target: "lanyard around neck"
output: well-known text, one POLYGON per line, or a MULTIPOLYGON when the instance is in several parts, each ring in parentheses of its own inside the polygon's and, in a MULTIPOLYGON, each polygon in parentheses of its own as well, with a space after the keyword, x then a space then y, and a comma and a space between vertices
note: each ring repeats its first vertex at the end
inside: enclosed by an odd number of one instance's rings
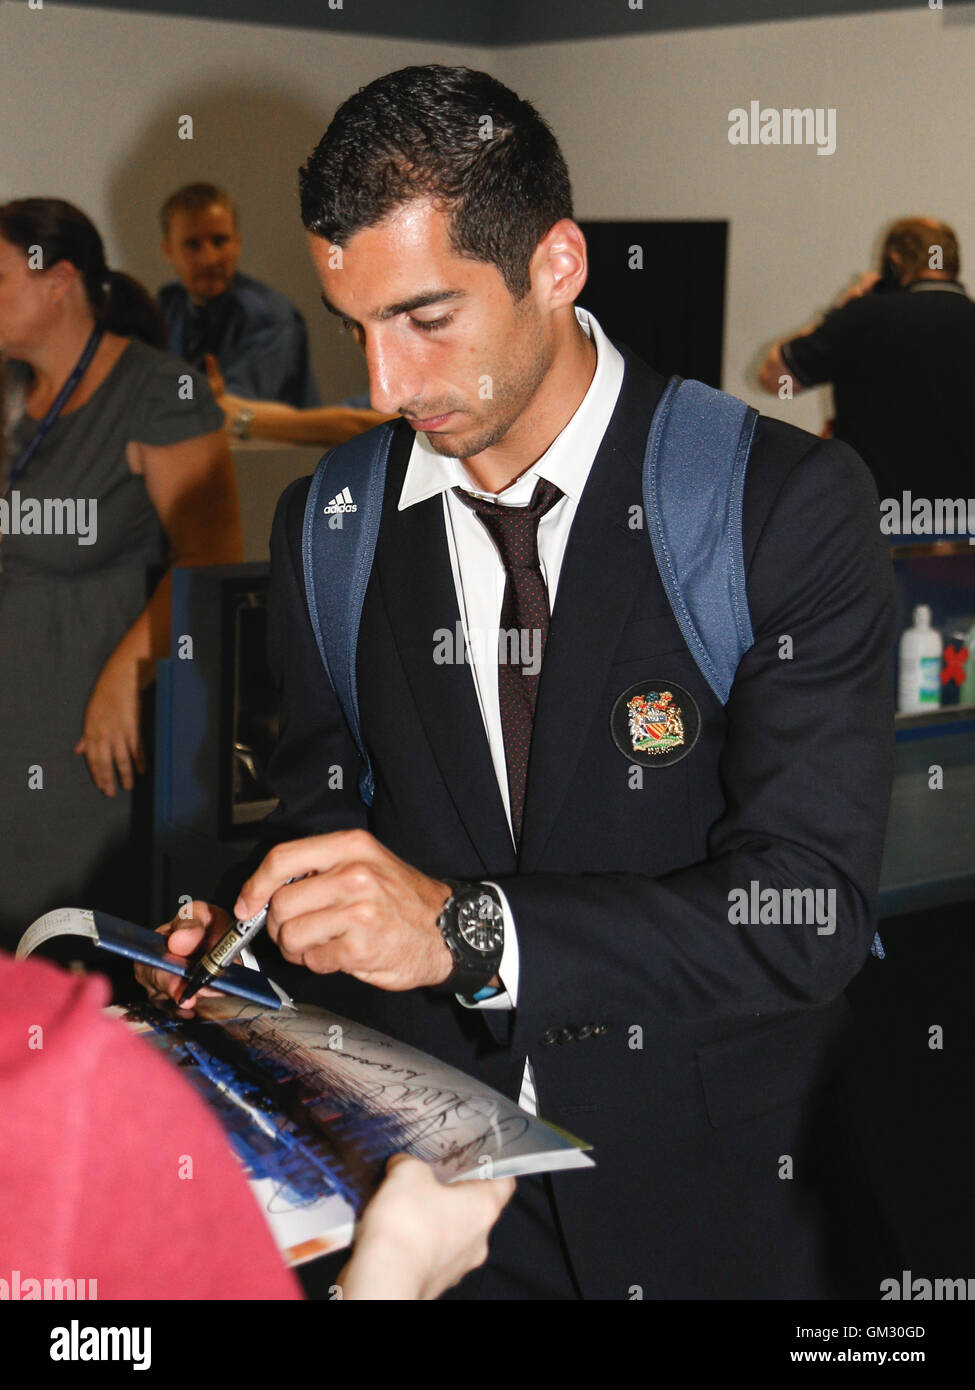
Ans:
POLYGON ((99 346, 104 330, 99 326, 95 326, 75 366, 25 448, 13 465, 3 495, 8 493, 16 480, 23 472, 31 458, 47 434, 69 398, 73 394, 99 346))

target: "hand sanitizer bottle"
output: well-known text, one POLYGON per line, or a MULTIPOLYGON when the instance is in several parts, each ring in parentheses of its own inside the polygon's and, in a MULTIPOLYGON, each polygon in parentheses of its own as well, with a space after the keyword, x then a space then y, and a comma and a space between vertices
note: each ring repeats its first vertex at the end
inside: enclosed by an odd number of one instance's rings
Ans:
POLYGON ((919 605, 913 609, 913 625, 902 634, 899 646, 898 713, 915 713, 933 710, 939 708, 940 692, 940 676, 942 660, 942 639, 940 633, 931 627, 931 608, 926 605, 919 605))

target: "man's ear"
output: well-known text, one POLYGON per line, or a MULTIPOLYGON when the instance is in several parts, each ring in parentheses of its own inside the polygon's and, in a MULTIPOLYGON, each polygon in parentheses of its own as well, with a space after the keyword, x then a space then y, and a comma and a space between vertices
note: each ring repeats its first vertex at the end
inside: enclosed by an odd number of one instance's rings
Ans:
POLYGON ((571 219, 565 218, 553 225, 539 243, 532 258, 532 277, 537 286, 543 304, 552 309, 574 304, 586 282, 588 274, 587 248, 584 235, 578 225, 571 219))

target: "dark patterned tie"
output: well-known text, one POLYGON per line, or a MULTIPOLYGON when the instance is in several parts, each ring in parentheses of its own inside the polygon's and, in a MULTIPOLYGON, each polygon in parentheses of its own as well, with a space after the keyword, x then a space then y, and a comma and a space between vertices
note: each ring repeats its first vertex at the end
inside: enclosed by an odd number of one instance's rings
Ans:
POLYGON ((507 574, 501 610, 498 652, 498 680, 500 711, 507 771, 512 828, 516 846, 520 841, 535 704, 550 615, 549 595, 540 568, 537 541, 539 521, 564 495, 556 486, 540 477, 527 508, 493 503, 454 487, 454 494, 477 515, 494 542, 507 574))

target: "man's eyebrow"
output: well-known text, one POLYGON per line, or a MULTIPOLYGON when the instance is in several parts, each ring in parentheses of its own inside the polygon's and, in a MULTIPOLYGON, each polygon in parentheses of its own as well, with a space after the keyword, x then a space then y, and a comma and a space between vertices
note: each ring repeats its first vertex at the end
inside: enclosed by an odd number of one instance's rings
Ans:
MULTIPOLYGON (((467 291, 458 289, 422 292, 407 299, 385 307, 377 312, 375 318, 382 321, 431 305, 454 301, 465 296, 467 291)), ((322 304, 328 312, 351 323, 355 322, 334 306, 322 291, 320 296, 322 304)))

